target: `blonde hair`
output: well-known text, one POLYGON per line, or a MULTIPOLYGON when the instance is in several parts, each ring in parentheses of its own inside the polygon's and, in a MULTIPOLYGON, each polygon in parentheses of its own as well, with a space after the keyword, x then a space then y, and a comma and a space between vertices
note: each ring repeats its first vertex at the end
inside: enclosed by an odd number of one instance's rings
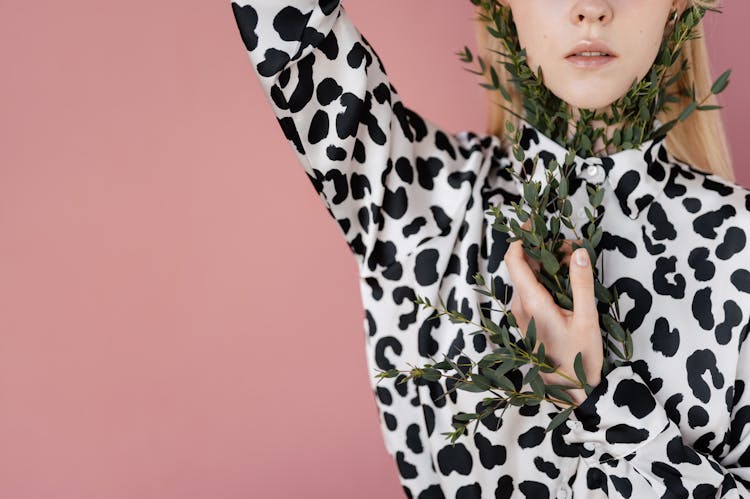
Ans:
MULTIPOLYGON (((719 176, 734 183, 735 178, 725 130, 719 110, 695 111, 684 122, 679 122, 668 132, 664 143, 668 152, 674 159, 688 164, 698 170, 719 176)), ((713 82, 709 58, 704 35, 703 22, 695 29, 696 39, 687 40, 674 67, 679 68, 683 60, 687 59, 688 69, 675 84, 681 89, 690 89, 694 83, 696 99, 700 102, 709 93, 713 82)), ((518 127, 518 118, 498 105, 497 99, 518 114, 523 115, 522 98, 513 85, 505 85, 512 99, 511 103, 507 101, 495 90, 487 90, 490 106, 487 125, 489 133, 504 139, 506 119, 518 127)), ((508 82, 510 75, 502 64, 495 64, 499 57, 495 51, 506 52, 501 40, 491 35, 487 30, 487 24, 477 15, 476 21, 476 37, 481 57, 494 67, 501 82, 508 82)), ((687 97, 679 96, 679 102, 669 103, 669 112, 661 112, 656 116, 662 124, 678 117, 679 113, 692 101, 687 97)), ((687 0, 692 5, 713 5, 716 0, 687 0)), ((716 95, 710 95, 703 104, 708 105, 717 105, 716 95)), ((481 13, 481 7, 476 7, 477 14, 481 13)))

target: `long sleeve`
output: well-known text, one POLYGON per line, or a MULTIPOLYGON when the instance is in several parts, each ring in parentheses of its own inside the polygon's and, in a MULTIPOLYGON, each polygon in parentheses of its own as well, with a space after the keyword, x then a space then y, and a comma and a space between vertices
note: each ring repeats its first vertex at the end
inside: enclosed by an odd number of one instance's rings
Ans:
POLYGON ((404 106, 389 79, 377 54, 353 24, 340 2, 335 0, 244 0, 231 2, 235 19, 256 74, 281 127, 313 185, 341 229, 350 248, 355 255, 362 274, 388 271, 397 279, 400 275, 397 264, 430 239, 457 233, 462 215, 483 161, 473 152, 485 149, 487 139, 470 132, 448 134, 404 106))
MULTIPOLYGON (((717 391, 710 393, 709 385, 720 386, 720 371, 701 361, 712 357, 708 351, 698 351, 695 357, 694 371, 698 376, 705 371, 705 380, 692 384, 704 387, 701 398, 720 397, 731 420, 725 435, 717 435, 724 442, 710 453, 697 451, 685 442, 678 425, 668 416, 669 412, 657 399, 649 386, 630 363, 613 369, 573 413, 568 426, 572 429, 564 437, 568 443, 593 445, 594 452, 584 459, 588 470, 581 479, 586 480, 589 488, 615 488, 622 496, 645 497, 635 493, 636 487, 646 485, 661 497, 750 498, 750 424, 750 393, 747 389, 747 382, 750 377, 749 359, 741 351, 737 367, 737 379, 727 392, 717 391)), ((698 406, 692 406, 687 423, 692 427, 702 425, 709 414, 698 406)), ((711 413, 711 418, 722 418, 722 412, 711 413)), ((748 349, 744 341, 742 349, 748 349)), ((674 400, 681 401, 681 395, 674 400)))

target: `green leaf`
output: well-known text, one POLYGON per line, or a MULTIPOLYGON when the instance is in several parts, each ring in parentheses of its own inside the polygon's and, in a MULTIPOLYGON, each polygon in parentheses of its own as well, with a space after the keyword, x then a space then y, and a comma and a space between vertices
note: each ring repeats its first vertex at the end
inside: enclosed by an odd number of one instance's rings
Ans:
POLYGON ((573 408, 569 407, 559 413, 553 418, 545 429, 545 433, 549 432, 561 424, 569 418, 570 414, 573 410, 573 408))
POLYGON ((606 189, 600 188, 595 193, 590 199, 591 204, 595 207, 601 205, 603 198, 605 190, 606 189))
POLYGON ((683 121, 688 118, 697 107, 697 103, 695 102, 691 102, 681 113, 678 117, 678 121, 683 121))
POLYGON ((555 235, 559 234, 560 230, 560 218, 558 217, 552 217, 550 223, 550 230, 553 235, 555 235))
POLYGON ((560 265, 558 261, 555 257, 550 251, 545 248, 541 248, 541 261, 544 268, 549 274, 554 275, 559 271, 560 265))
POLYGON ((433 366, 434 368, 443 370, 447 370, 451 369, 451 364, 444 360, 437 363, 433 366))
POLYGON ((537 373, 536 375, 529 379, 529 384, 531 387, 535 396, 539 397, 540 399, 545 397, 545 385, 540 375, 537 373))
POLYGON ((633 351, 633 344, 632 335, 628 332, 626 332, 625 341, 623 342, 624 348, 625 349, 624 356, 626 359, 630 359, 632 357, 633 351))
POLYGON ((475 419, 479 416, 477 413, 461 413, 454 415, 453 418, 458 421, 466 422, 475 419))
POLYGON ((456 388, 466 391, 471 392, 483 392, 487 390, 479 387, 473 383, 462 381, 458 381, 455 385, 456 388))
POLYGON ((471 378, 475 385, 483 390, 488 390, 491 386, 490 380, 486 377, 480 374, 472 373, 471 378))
POLYGON ((572 213, 573 209, 572 206, 570 199, 565 199, 562 211, 563 216, 569 218, 572 213))
POLYGON ((503 367, 496 369, 487 369, 484 371, 487 378, 491 380, 492 384, 504 390, 512 392, 516 390, 515 386, 501 371, 503 367))
POLYGON ((570 297, 566 294, 556 290, 555 295, 557 298, 559 304, 564 308, 568 310, 573 310, 573 302, 570 297))
POLYGON ((596 247, 599 243, 603 234, 603 230, 601 227, 597 227, 597 228, 594 233, 590 238, 590 239, 592 246, 596 247))
POLYGON ((532 368, 527 371, 522 380, 522 384, 525 384, 530 383, 531 379, 539 376, 539 367, 537 366, 533 366, 532 368))
POLYGON ((524 338, 524 342, 527 346, 528 351, 531 352, 533 351, 536 345, 536 332, 535 317, 531 315, 527 328, 526 334, 524 338))
POLYGON ((597 300, 609 303, 612 301, 612 296, 609 290, 603 285, 601 283, 597 278, 594 281, 595 292, 595 296, 597 300))
POLYGON ((536 353, 536 362, 540 364, 544 364, 546 360, 545 345, 541 342, 540 341, 538 349, 536 353))
POLYGON ((582 353, 578 352, 575 357, 574 362, 574 370, 577 377, 580 382, 584 385, 587 383, 586 374, 583 365, 582 357, 582 353))
POLYGON ((478 285, 483 286, 485 285, 485 281, 484 278, 481 273, 477 272, 473 275, 473 277, 475 281, 478 285))
POLYGON ((425 368, 421 377, 426 380, 429 381, 436 381, 440 379, 442 375, 441 374, 437 369, 433 368, 425 368))
POLYGON ((565 160, 565 165, 568 166, 572 165, 574 161, 576 155, 574 149, 569 149, 566 155, 565 160))
POLYGON ((559 385, 553 385, 551 384, 546 386, 547 394, 552 397, 569 403, 574 404, 573 400, 566 388, 559 385))
POLYGON ((536 182, 529 182, 523 184, 524 197, 529 204, 532 204, 532 202, 536 201, 538 193, 537 188, 536 182))
POLYGON ((729 82, 729 77, 731 73, 731 69, 729 69, 720 75, 717 79, 713 84, 711 88, 711 93, 718 94, 722 92, 727 86, 729 82))
POLYGON ((609 314, 603 314, 603 321, 605 328, 616 340, 621 342, 625 340, 626 335, 624 330, 620 324, 609 314))

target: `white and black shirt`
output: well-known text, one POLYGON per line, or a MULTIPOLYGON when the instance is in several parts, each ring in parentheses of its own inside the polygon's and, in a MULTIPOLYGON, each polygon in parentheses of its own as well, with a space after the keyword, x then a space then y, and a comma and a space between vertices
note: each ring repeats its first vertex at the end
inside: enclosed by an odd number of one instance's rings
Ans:
MULTIPOLYGON (((373 48, 353 24, 339 0, 241 0, 230 4, 254 70, 284 133, 356 258, 360 276, 369 375, 380 413, 385 445, 396 461, 407 498, 614 497, 750 497, 750 357, 746 340, 750 319, 750 253, 746 236, 750 227, 750 190, 669 156, 662 139, 604 157, 576 158, 575 176, 570 188, 576 227, 585 228, 589 204, 585 184, 606 184, 601 225, 604 231, 597 261, 603 285, 618 289, 620 318, 633 335, 634 361, 611 371, 566 422, 547 434, 544 429, 560 409, 552 404, 507 408, 501 420, 490 416, 451 444, 442 433, 455 430, 451 425, 456 414, 480 412, 483 394, 451 389, 450 380, 375 379, 376 372, 393 368, 404 370, 444 358, 475 363, 494 348, 487 336, 413 302, 420 295, 476 320, 480 312, 495 322, 508 325, 502 313, 477 291, 473 275, 479 271, 510 309, 513 287, 503 259, 508 235, 492 229, 491 205, 498 206, 508 218, 516 218, 510 203, 521 200, 520 182, 506 171, 508 166, 525 175, 529 172, 495 136, 468 132, 448 134, 403 105, 373 48)), ((522 121, 526 162, 538 154, 539 164, 532 176, 545 183, 543 167, 554 157, 562 164, 567 150, 522 121)), ((520 389, 521 376, 511 377, 520 389)))

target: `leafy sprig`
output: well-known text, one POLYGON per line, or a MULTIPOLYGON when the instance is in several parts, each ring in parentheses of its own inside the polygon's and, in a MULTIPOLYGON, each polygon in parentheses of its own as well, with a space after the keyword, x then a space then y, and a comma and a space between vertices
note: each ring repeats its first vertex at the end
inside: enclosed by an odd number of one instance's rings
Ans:
POLYGON ((688 69, 687 58, 677 64, 687 41, 698 38, 697 28, 707 11, 721 13, 719 9, 703 4, 691 4, 680 13, 671 28, 666 30, 657 55, 648 73, 639 82, 636 78, 627 92, 603 111, 580 109, 576 120, 571 106, 551 92, 544 84, 544 74, 540 66, 535 73, 527 62, 526 48, 521 48, 511 9, 494 0, 471 0, 472 4, 479 7, 479 19, 486 23, 487 32, 502 42, 504 50, 489 50, 502 57, 498 60, 511 76, 508 82, 502 82, 495 67, 480 56, 475 56, 468 47, 456 53, 464 63, 472 63, 476 60, 480 71, 468 70, 474 74, 481 75, 490 82, 479 84, 484 88, 499 92, 505 101, 512 103, 511 93, 507 89, 507 83, 513 84, 522 98, 524 113, 523 117, 506 104, 496 103, 510 114, 523 119, 559 144, 575 150, 580 157, 590 157, 636 147, 645 142, 663 137, 679 122, 684 121, 695 111, 709 111, 722 108, 716 105, 704 105, 707 99, 722 92, 728 84, 731 69, 727 70, 715 81, 709 93, 700 102, 696 101, 694 85, 689 88, 680 88, 677 84, 688 69), (678 117, 654 128, 654 121, 659 113, 670 111, 670 104, 681 102, 680 96, 691 100, 678 117), (605 144, 601 150, 592 149, 599 139, 605 144), (604 126, 594 126, 604 122, 604 126))
MULTIPOLYGON (((470 72, 486 77, 482 87, 498 91, 507 102, 513 103, 506 84, 512 84, 523 99, 523 117, 502 103, 496 103, 512 115, 521 118, 568 150, 563 165, 551 160, 545 173, 547 184, 525 179, 510 168, 506 170, 522 184, 522 203, 510 202, 516 217, 509 220, 496 205, 487 211, 494 216, 493 229, 508 234, 507 242, 521 240, 524 252, 540 264, 535 274, 561 308, 572 310, 573 306, 568 267, 561 263, 563 239, 561 224, 570 229, 582 243, 572 242, 573 249, 586 248, 592 263, 604 356, 602 376, 633 357, 632 333, 621 325, 617 288, 603 286, 597 266, 599 245, 603 232, 601 226, 604 187, 586 184, 589 202, 594 211, 584 207, 589 221, 585 234, 579 234, 570 217, 573 209, 568 193, 576 155, 584 158, 639 146, 648 141, 662 139, 677 123, 687 120, 695 111, 712 111, 722 107, 704 104, 709 97, 720 93, 727 87, 731 70, 724 71, 713 84, 708 95, 697 102, 694 88, 680 88, 677 84, 688 69, 687 59, 677 64, 686 42, 697 37, 696 29, 707 11, 721 12, 704 4, 690 4, 675 21, 672 29, 666 31, 657 56, 647 75, 639 81, 634 81, 629 90, 603 113, 580 108, 575 119, 571 107, 552 93, 545 85, 541 66, 536 73, 527 64, 526 51, 520 45, 510 9, 495 0, 470 0, 480 11, 488 33, 502 41, 504 50, 496 51, 510 78, 502 83, 495 66, 479 56, 475 58, 468 47, 456 54, 466 63, 478 62, 479 70, 470 72), (654 118, 660 113, 670 111, 669 105, 682 102, 681 96, 690 100, 677 117, 663 124, 654 118), (594 146, 600 140, 605 146, 595 152, 594 146), (528 230, 520 225, 528 220, 532 221, 528 230), (559 181, 553 173, 560 168, 559 181)), ((551 362, 544 345, 537 337, 534 316, 530 320, 524 335, 512 333, 519 328, 516 319, 496 294, 494 278, 489 288, 478 271, 473 277, 479 288, 473 289, 498 304, 511 329, 488 319, 493 308, 480 308, 480 323, 473 322, 460 312, 447 309, 441 297, 437 307, 426 297, 417 296, 414 302, 438 312, 434 319, 446 314, 452 323, 469 324, 478 328, 468 334, 486 334, 496 347, 479 361, 461 365, 444 354, 444 359, 402 371, 394 368, 379 372, 377 378, 401 377, 400 384, 415 378, 434 383, 444 377, 452 386, 442 397, 457 389, 478 393, 489 392, 492 396, 483 398, 481 413, 455 413, 452 424, 454 431, 442 433, 454 443, 473 421, 479 422, 502 408, 501 419, 509 406, 537 405, 547 401, 561 409, 549 422, 546 431, 550 431, 566 420, 577 406, 567 390, 583 389, 588 396, 593 388, 588 384, 580 351, 575 357, 573 374, 565 372, 551 362), (570 383, 565 385, 545 383, 541 373, 555 373, 570 383)), ((511 140, 513 156, 522 164, 527 159, 520 144, 521 134, 509 120, 505 124, 506 137, 511 140)), ((533 169, 538 165, 538 155, 532 159, 533 169)))

